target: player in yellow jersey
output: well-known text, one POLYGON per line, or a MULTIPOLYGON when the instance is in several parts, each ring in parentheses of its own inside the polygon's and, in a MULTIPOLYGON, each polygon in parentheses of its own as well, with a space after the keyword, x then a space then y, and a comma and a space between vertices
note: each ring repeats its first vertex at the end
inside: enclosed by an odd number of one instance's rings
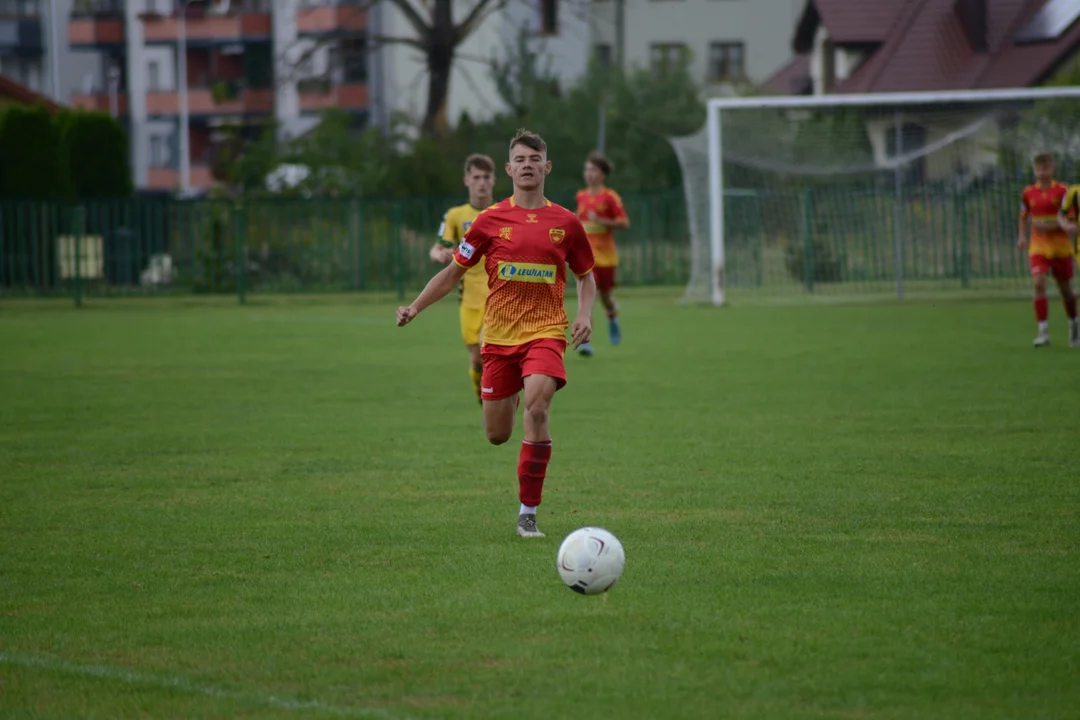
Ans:
MULTIPOLYGON (((474 154, 466 157, 463 182, 469 191, 469 202, 449 209, 444 216, 437 241, 430 251, 430 256, 433 261, 444 265, 452 262, 455 250, 477 216, 493 202, 492 196, 494 184, 494 162, 486 155, 474 154)), ((470 357, 469 375, 477 398, 481 403, 481 380, 483 365, 480 350, 480 345, 485 306, 488 293, 488 277, 482 262, 465 273, 459 290, 461 334, 470 357)))

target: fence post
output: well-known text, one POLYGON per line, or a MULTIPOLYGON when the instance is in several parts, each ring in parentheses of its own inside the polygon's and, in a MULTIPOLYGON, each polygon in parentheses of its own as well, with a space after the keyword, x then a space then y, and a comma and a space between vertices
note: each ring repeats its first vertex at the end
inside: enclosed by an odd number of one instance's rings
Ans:
POLYGON ((354 197, 349 201, 348 218, 348 235, 352 258, 351 289, 356 290, 362 289, 362 250, 361 215, 359 199, 354 197))
POLYGON ((394 201, 392 205, 391 218, 392 227, 391 231, 398 301, 405 301, 402 237, 402 221, 403 215, 400 201, 394 201))
POLYGON ((245 241, 246 217, 246 208, 241 200, 234 206, 233 215, 233 232, 235 247, 237 267, 237 283, 238 301, 242 306, 246 301, 246 285, 247 267, 245 241))
POLYGON ((83 282, 81 270, 82 250, 83 239, 85 232, 85 208, 81 205, 77 205, 71 208, 72 217, 69 230, 73 233, 74 265, 75 280, 74 285, 74 301, 76 307, 82 307, 83 301, 83 282))
POLYGON ((969 248, 968 227, 966 209, 965 194, 962 189, 957 194, 957 209, 959 217, 960 253, 960 271, 962 287, 969 288, 969 248))
POLYGON ((811 189, 805 188, 802 194, 801 202, 802 218, 801 228, 804 251, 804 283, 808 292, 814 291, 815 262, 813 244, 813 234, 811 229, 813 198, 811 189))

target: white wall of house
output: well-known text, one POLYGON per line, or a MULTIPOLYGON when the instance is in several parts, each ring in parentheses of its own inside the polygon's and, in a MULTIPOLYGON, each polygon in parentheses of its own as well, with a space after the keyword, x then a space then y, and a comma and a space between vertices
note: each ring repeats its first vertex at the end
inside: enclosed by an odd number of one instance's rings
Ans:
POLYGON ((714 81, 710 68, 710 46, 715 43, 743 43, 745 78, 751 85, 763 82, 792 57, 791 39, 806 0, 598 0, 593 3, 590 19, 595 45, 607 46, 614 58, 617 46, 617 3, 622 1, 626 68, 650 68, 654 46, 664 44, 683 44, 691 54, 691 76, 710 94, 729 91, 731 83, 714 81))

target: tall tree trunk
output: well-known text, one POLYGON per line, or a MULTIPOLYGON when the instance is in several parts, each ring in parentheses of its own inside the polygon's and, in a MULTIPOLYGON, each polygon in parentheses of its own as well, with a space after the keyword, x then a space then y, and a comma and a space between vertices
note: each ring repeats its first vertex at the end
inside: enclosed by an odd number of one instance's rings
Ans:
POLYGON ((452 14, 452 0, 435 0, 431 15, 431 24, 428 39, 427 65, 429 73, 428 96, 422 127, 424 135, 439 137, 448 132, 447 107, 451 71, 457 39, 452 14))

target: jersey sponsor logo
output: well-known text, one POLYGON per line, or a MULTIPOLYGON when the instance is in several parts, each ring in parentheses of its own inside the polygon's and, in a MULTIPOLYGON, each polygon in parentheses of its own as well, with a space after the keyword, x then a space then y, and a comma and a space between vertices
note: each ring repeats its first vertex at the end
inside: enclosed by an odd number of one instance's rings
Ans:
POLYGON ((537 214, 531 213, 526 213, 526 223, 538 223, 537 214))
POLYGON ((467 260, 472 258, 475 252, 475 247, 468 242, 463 240, 460 244, 458 250, 462 257, 467 260))
POLYGON ((561 228, 550 228, 549 231, 549 237, 552 242, 557 245, 561 243, 565 237, 565 230, 561 228))
POLYGON ((556 266, 547 264, 523 263, 500 261, 498 265, 498 277, 503 280, 512 281, 552 284, 556 283, 556 266))
POLYGON ((513 226, 508 227, 501 227, 499 231, 499 235, 501 239, 508 241, 512 239, 513 226))

